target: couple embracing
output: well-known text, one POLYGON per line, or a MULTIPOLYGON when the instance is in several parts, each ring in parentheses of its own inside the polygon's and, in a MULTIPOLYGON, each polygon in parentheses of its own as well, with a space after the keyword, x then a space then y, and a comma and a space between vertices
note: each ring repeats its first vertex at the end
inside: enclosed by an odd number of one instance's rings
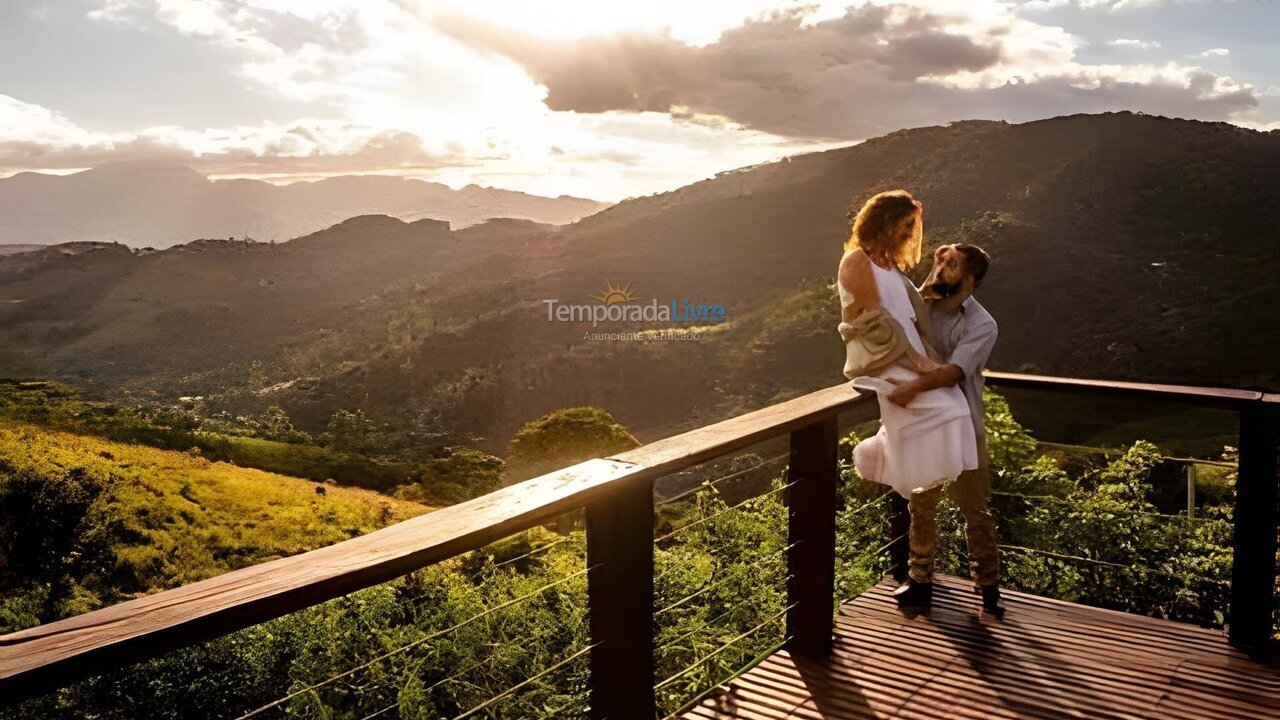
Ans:
POLYGON ((984 611, 1000 618, 995 521, 989 510, 990 479, 983 423, 982 372, 997 337, 997 323, 972 295, 987 273, 989 258, 985 250, 970 244, 943 245, 935 251, 933 269, 919 291, 903 273, 920 263, 923 244, 923 207, 906 190, 893 190, 872 196, 857 214, 839 267, 838 286, 843 315, 839 330, 847 350, 844 372, 857 388, 877 391, 881 413, 880 431, 854 447, 854 464, 862 477, 891 487, 910 502, 909 577, 893 594, 904 608, 922 609, 930 606, 937 539, 936 508, 943 491, 955 501, 966 519, 972 578, 983 596, 984 611))

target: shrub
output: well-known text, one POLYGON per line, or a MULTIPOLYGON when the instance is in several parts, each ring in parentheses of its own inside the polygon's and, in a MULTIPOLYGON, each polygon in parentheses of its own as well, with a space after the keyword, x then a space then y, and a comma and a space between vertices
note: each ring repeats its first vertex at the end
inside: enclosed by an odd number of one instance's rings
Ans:
POLYGON ((582 406, 559 409, 527 423, 518 431, 510 443, 508 459, 516 476, 522 478, 531 477, 596 457, 606 456, 634 448, 640 445, 635 437, 606 411, 596 407, 582 406))

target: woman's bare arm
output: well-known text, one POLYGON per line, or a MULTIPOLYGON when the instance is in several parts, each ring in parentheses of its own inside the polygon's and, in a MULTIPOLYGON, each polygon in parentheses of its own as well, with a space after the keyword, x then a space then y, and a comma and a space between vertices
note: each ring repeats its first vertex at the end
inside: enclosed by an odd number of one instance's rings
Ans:
MULTIPOLYGON (((842 321, 849 324, 864 311, 882 307, 875 278, 869 257, 860 248, 846 253, 842 258, 838 275, 838 281, 853 294, 854 302, 847 306, 842 307, 842 321)), ((924 374, 937 369, 940 365, 917 352, 909 343, 905 353, 917 372, 924 374)))
POLYGON ((849 323, 865 310, 881 307, 877 286, 869 258, 860 248, 844 253, 839 267, 838 282, 852 294, 854 302, 848 306, 842 307, 842 320, 849 323))

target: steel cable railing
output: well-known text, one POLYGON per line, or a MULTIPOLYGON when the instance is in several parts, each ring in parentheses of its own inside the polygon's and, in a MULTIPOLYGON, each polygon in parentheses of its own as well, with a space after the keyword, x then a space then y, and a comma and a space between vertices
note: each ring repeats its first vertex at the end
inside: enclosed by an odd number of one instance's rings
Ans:
MULTIPOLYGON (((681 642, 699 633, 715 628, 719 622, 724 620, 734 613, 752 604, 751 599, 730 606, 710 619, 706 620, 704 624, 684 632, 656 647, 655 652, 660 652, 673 648, 681 642)), ((788 574, 783 580, 788 582, 794 577, 788 574)))
MULTIPOLYGON (((427 697, 434 690, 447 684, 460 682, 462 678, 479 669, 493 664, 493 657, 486 656, 479 659, 417 691, 420 696, 427 697)), ((526 636, 521 636, 520 641, 524 647, 533 647, 538 642, 560 631, 558 627, 548 627, 539 632, 526 636)), ((400 706, 398 698, 395 702, 361 718, 361 720, 370 720, 384 715, 400 706)))
POLYGON ((1135 571, 1146 574, 1159 575, 1177 580, 1193 579, 1207 583, 1229 586, 1230 581, 1191 573, 1176 573, 1171 571, 1134 564, 1119 563, 1088 557, 1010 544, 999 544, 999 549, 1017 552, 1036 554, 1057 559, 1082 562, 1098 566, 1135 571))
MULTIPOLYGON (((1062 560, 1087 563, 1095 566, 1129 570, 1151 575, 1160 575, 1176 580, 1195 580, 1229 587, 1230 581, 1188 572, 1179 573, 1131 563, 1122 563, 1065 552, 1010 543, 999 545, 1000 549, 1027 554, 1035 554, 1062 560)), ((1171 514, 1139 509, 1124 509, 1123 514, 1147 517, 1163 521, 1175 521, 1198 527, 1214 525, 1229 529, 1232 522, 1226 518, 1204 517, 1193 517, 1181 514, 1171 514)), ((1034 502, 1047 502, 1058 506, 1077 507, 1071 500, 1056 495, 1042 494, 1026 494, 1007 491, 992 491, 992 496, 1018 499, 1030 504, 1034 502)))
POLYGON ((561 538, 511 558, 485 566, 470 576, 471 581, 477 581, 489 573, 499 568, 511 565, 525 559, 531 558, 574 541, 576 539, 570 536, 561 538))
POLYGON ((799 478, 785 484, 758 495, 753 496, 726 507, 710 515, 705 516, 674 529, 654 539, 655 545, 676 536, 693 527, 704 524, 750 504, 780 493, 792 487, 803 479, 799 478))
MULTIPOLYGON (((595 646, 587 646, 531 677, 484 701, 454 718, 456 720, 468 717, 505 699, 549 674, 565 666, 589 652, 595 646)), ((487 661, 480 661, 470 665, 463 670, 436 682, 422 690, 423 695, 438 687, 485 665, 487 661)), ((400 707, 400 700, 397 701, 361 718, 361 720, 372 720, 400 707)), ((565 707, 571 706, 575 703, 569 703, 565 707)))
MULTIPOLYGON (((740 579, 739 574, 726 573, 725 577, 719 579, 704 586, 698 590, 672 602, 661 608, 656 610, 654 614, 656 617, 678 608, 697 598, 725 585, 732 580, 740 579)), ((731 566, 731 569, 746 571, 761 567, 767 561, 783 556, 792 549, 800 544, 798 542, 786 546, 778 550, 759 557, 744 566, 731 566)))
POLYGON ((673 683, 679 678, 691 672, 707 661, 732 648, 733 646, 771 624, 785 617, 786 613, 796 606, 792 604, 748 630, 741 633, 725 643, 715 650, 700 658, 692 664, 671 676, 659 682, 654 687, 655 691, 662 689, 673 683))
POLYGON ((463 720, 476 714, 502 700, 513 695, 517 692, 549 674, 558 670, 590 652, 597 644, 593 644, 581 649, 560 661, 544 669, 535 675, 480 703, 462 714, 455 716, 453 720, 463 720))
POLYGON ((749 474, 763 467, 790 459, 790 453, 785 453, 764 460, 752 466, 709 481, 705 481, 690 489, 668 498, 663 499, 655 504, 655 507, 661 507, 682 500, 723 483, 749 474))
POLYGON ((846 516, 856 516, 869 509, 883 503, 891 497, 892 492, 885 492, 873 499, 862 503, 854 509, 845 511, 846 516))
POLYGON ((498 612, 538 596, 554 588, 568 583, 587 574, 592 568, 585 568, 545 584, 530 592, 508 601, 501 603, 469 617, 447 628, 432 632, 405 644, 383 653, 323 680, 306 686, 236 717, 235 720, 246 720, 273 708, 278 707, 298 697, 324 687, 384 661, 451 633, 498 612))
MULTIPOLYGON (((785 617, 786 609, 758 623, 758 612, 751 612, 753 601, 757 609, 761 600, 744 599, 713 610, 719 601, 706 602, 717 592, 744 582, 754 583, 753 574, 777 564, 769 570, 770 586, 774 586, 773 569, 778 571, 778 585, 789 585, 794 577, 784 567, 787 558, 802 542, 795 541, 777 549, 735 562, 719 565, 700 587, 655 609, 654 622, 678 632, 667 638, 660 637, 654 651, 655 657, 662 657, 664 665, 674 664, 682 669, 654 685, 654 692, 670 696, 676 683, 697 669, 739 647, 747 640, 785 617), (694 657, 703 647, 705 641, 729 634, 735 636, 700 657, 694 657), (739 623, 753 625, 744 633, 739 623), (694 613, 676 612, 696 609, 694 613), (706 640, 693 640, 701 636, 706 640)), ((706 508, 702 514, 654 537, 655 548, 689 538, 696 544, 702 535, 689 536, 691 532, 736 513, 765 511, 771 498, 784 496, 804 478, 788 478, 778 481, 775 474, 774 486, 768 490, 721 507, 706 508)), ((726 483, 772 467, 782 470, 790 458, 790 452, 774 456, 701 484, 660 502, 658 506, 669 505, 721 487, 726 483)), ((661 568, 655 577, 655 588, 662 588, 680 570, 677 566, 661 568)), ((668 697, 662 704, 687 701, 685 697, 668 697)), ((718 545, 705 549, 715 557, 722 551, 718 545)), ((785 536, 785 524, 776 530, 785 536)), ((747 651, 758 652, 758 647, 747 651)))
MULTIPOLYGON (((1179 520, 1195 523, 1219 523, 1230 524, 1229 520, 1222 518, 1195 517, 1179 514, 1172 514, 1138 510, 1126 510, 1125 514, 1148 516, 1162 519, 1179 520)), ((1053 495, 1037 495, 1016 493, 1007 491, 992 491, 991 495, 997 497, 1007 497, 1020 499, 1028 501, 1045 501, 1063 505, 1074 505, 1069 499, 1053 495)))

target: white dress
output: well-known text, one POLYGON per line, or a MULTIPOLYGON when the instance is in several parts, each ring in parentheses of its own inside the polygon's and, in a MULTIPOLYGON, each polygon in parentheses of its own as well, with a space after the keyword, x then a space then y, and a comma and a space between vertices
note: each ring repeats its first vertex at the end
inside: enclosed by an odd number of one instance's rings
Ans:
MULTIPOLYGON (((853 458, 856 469, 866 479, 888 485, 904 497, 909 497, 912 492, 953 480, 962 472, 978 468, 976 436, 968 404, 957 385, 922 392, 905 407, 893 403, 884 395, 878 395, 882 424, 876 435, 862 441, 854 449, 853 458)), ((900 323, 910 343, 919 354, 926 354, 915 324, 915 313, 902 275, 896 270, 884 270, 873 262, 872 267, 883 309, 900 323)), ((899 361, 875 373, 876 378, 911 380, 920 375, 905 355, 899 361)), ((842 307, 855 302, 851 292, 839 283, 839 293, 842 307)))

